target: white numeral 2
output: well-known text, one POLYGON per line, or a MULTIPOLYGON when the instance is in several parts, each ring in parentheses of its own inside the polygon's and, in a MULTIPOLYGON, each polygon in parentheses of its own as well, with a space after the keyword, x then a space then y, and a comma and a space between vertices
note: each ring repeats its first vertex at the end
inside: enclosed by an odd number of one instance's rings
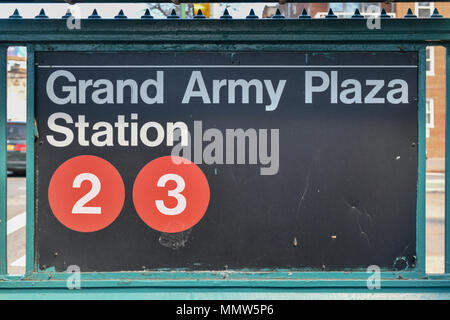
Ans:
POLYGON ((86 180, 90 181, 92 186, 90 191, 75 203, 72 210, 72 214, 101 214, 101 207, 85 207, 84 205, 98 195, 101 189, 101 185, 100 181, 96 175, 89 173, 82 173, 75 177, 73 184, 73 188, 80 188, 82 182, 86 180))
POLYGON ((169 180, 175 181, 177 185, 175 189, 168 191, 168 196, 173 197, 177 199, 177 205, 173 208, 167 208, 164 204, 164 200, 155 200, 156 206, 159 211, 163 214, 168 215, 177 215, 181 213, 185 210, 186 206, 186 199, 180 192, 184 191, 185 186, 185 182, 183 178, 176 174, 165 174, 158 179, 157 186, 160 187, 164 187, 169 180))

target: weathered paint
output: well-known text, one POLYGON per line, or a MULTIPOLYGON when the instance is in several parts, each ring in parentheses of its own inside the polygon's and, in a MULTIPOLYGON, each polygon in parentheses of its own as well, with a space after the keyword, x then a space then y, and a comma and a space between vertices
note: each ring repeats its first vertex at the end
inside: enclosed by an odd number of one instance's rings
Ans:
POLYGON ((34 73, 35 70, 34 65, 34 46, 27 46, 27 104, 26 102, 27 110, 27 119, 26 123, 27 133, 26 171, 27 169, 26 180, 26 274, 30 274, 33 270, 34 252, 34 205, 35 201, 34 196, 34 144, 35 132, 34 109, 34 84, 35 80, 34 73))
POLYGON ((0 42, 6 42, 11 44, 54 43, 71 41, 75 43, 115 43, 154 44, 163 42, 184 44, 194 41, 201 43, 216 43, 224 48, 236 42, 258 44, 283 43, 289 44, 303 42, 330 43, 372 43, 376 41, 401 45, 401 41, 428 43, 430 45, 443 45, 450 40, 450 18, 441 18, 437 19, 381 19, 381 29, 368 30, 365 19, 167 19, 81 19, 81 29, 69 30, 66 24, 66 20, 56 19, 0 19, 0 42))
POLYGON ((418 169, 417 194, 417 217, 416 236, 417 268, 417 272, 422 272, 425 276, 426 250, 426 180, 426 48, 422 47, 419 51, 419 68, 418 72, 419 88, 418 97, 419 101, 418 106, 418 169))

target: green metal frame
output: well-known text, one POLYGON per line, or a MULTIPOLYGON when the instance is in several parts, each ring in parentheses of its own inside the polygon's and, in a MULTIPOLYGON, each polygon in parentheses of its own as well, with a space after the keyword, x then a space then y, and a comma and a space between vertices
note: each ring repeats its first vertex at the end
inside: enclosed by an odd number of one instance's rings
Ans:
POLYGON ((272 43, 287 44, 341 44, 350 43, 373 44, 377 43, 394 44, 401 48, 403 44, 416 42, 431 45, 445 45, 450 39, 450 27, 449 18, 422 18, 418 19, 381 19, 381 29, 375 29, 371 30, 367 28, 365 19, 149 19, 145 20, 133 19, 81 19, 81 29, 67 30, 66 20, 56 19, 0 19, 0 42, 5 42, 9 45, 19 45, 55 43, 87 43, 94 47, 98 44, 116 44, 119 49, 122 44, 139 44, 160 43, 163 49, 163 44, 178 43, 218 43, 224 48, 233 43, 239 43, 268 44, 272 43))
POLYGON ((7 58, 6 54, 7 50, 7 46, 0 45, 0 274, 7 274, 7 190, 6 145, 6 132, 7 104, 7 58))
POLYGON ((417 266, 419 270, 425 273, 426 255, 426 46, 422 46, 419 50, 418 88, 418 166, 417 196, 416 235, 416 242, 417 266))
MULTIPOLYGON (((33 297, 58 298, 103 298, 106 293, 108 298, 156 298, 160 299, 187 298, 268 298, 347 297, 385 297, 400 294, 416 298, 450 298, 450 274, 431 276, 425 274, 425 113, 426 91, 425 48, 430 45, 448 45, 450 41, 450 19, 382 19, 382 30, 367 30, 364 19, 310 20, 203 20, 155 20, 150 22, 139 20, 82 20, 82 30, 67 30, 63 20, 44 20, 22 19, 17 20, 0 20, 0 45, 26 45, 28 50, 27 113, 27 256, 26 275, 22 277, 3 276, 0 282, 0 297, 23 298, 33 297), (81 273, 81 290, 67 290, 66 281, 70 274, 57 272, 52 268, 40 272, 34 262, 34 215, 35 211, 34 156, 35 126, 34 122, 35 72, 34 53, 41 51, 79 51, 84 52, 149 51, 264 51, 414 51, 419 53, 418 84, 418 159, 416 249, 418 259, 415 269, 396 272, 385 270, 381 273, 381 290, 368 290, 366 270, 332 272, 291 270, 237 270, 196 272, 180 270, 168 270, 135 272, 81 273)), ((447 267, 449 256, 449 237, 447 237, 447 267)), ((447 231, 450 223, 446 218, 447 231)), ((6 181, 6 173, 1 178, 6 181)))
MULTIPOLYGON (((382 277, 388 279, 399 278, 419 278, 425 276, 425 171, 425 93, 425 46, 406 44, 401 49, 393 45, 364 45, 335 45, 332 50, 337 52, 342 51, 415 51, 419 53, 419 61, 418 80, 423 78, 423 82, 419 80, 419 103, 419 125, 418 153, 422 155, 418 160, 420 173, 418 177, 417 217, 417 244, 416 251, 419 258, 414 269, 400 272, 382 272, 382 277)), ((336 278, 367 278, 366 269, 357 272, 353 271, 350 275, 345 272, 325 272, 283 270, 258 272, 253 272, 249 270, 238 270, 226 275, 228 279, 241 279, 250 275, 255 279, 264 279, 276 278, 281 280, 310 279, 319 279, 325 276, 336 278)), ((164 51, 223 51, 261 51, 260 46, 235 44, 222 49, 220 45, 202 44, 204 45, 192 45, 186 48, 175 45, 168 45, 164 47, 164 51)), ((162 271, 145 273, 144 278, 150 276, 155 278, 166 279, 167 276, 179 279, 223 279, 223 273, 213 272, 185 272, 179 269, 179 273, 174 273, 172 269, 169 273, 162 271)), ((89 45, 54 45, 48 44, 29 47, 33 51, 45 51, 50 52, 59 51, 84 52, 89 49, 89 45)), ((311 45, 294 45, 287 48, 282 45, 265 45, 265 51, 330 51, 330 46, 318 45, 311 49, 311 45)), ((127 273, 91 273, 88 277, 96 278, 100 276, 108 278, 133 279, 143 279, 142 273, 131 272, 127 273)), ((135 45, 125 45, 118 50, 116 45, 100 44, 89 52, 137 51, 135 45)), ((29 279, 39 279, 48 278, 50 273, 53 279, 61 277, 66 278, 67 274, 57 274, 50 271, 30 273, 34 270, 39 270, 37 265, 29 265, 29 279)), ((139 51, 161 51, 160 44, 154 45, 145 45, 139 48, 139 51)), ((28 93, 32 94, 34 87, 34 74, 30 69, 28 93)), ((27 190, 33 190, 34 186, 33 176, 29 174, 30 181, 27 181, 27 190)), ((34 229, 34 219, 27 221, 30 234, 34 229)), ((33 262, 32 251, 27 251, 27 261, 33 262)), ((27 246, 32 247, 33 243, 32 235, 27 240, 27 246)), ((32 157, 33 147, 27 149, 27 153, 32 157)), ((29 109, 33 107, 31 103, 27 113, 31 115, 34 110, 29 109)), ((27 199, 32 202, 32 195, 28 194, 27 199)), ((33 58, 29 55, 28 59, 32 62, 33 58)), ((30 66, 34 68, 34 63, 30 62, 30 66)), ((30 166, 34 163, 31 159, 30 166)))
POLYGON ((26 168, 27 172, 26 177, 26 255, 26 274, 29 274, 33 272, 34 266, 33 262, 34 260, 34 214, 35 210, 34 183, 34 151, 35 129, 35 117, 34 106, 35 90, 34 75, 35 71, 34 58, 34 46, 27 46, 27 113, 27 119, 26 124, 27 136, 26 145, 27 143, 26 164, 26 168))

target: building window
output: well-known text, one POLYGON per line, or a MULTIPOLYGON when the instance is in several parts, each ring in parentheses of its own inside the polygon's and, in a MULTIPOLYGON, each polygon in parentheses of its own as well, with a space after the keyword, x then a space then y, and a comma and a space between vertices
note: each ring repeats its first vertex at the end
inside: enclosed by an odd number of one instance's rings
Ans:
POLYGON ((356 10, 354 9, 361 9, 361 7, 359 3, 353 3, 337 2, 335 3, 330 3, 329 6, 333 11, 334 12, 345 12, 352 13, 356 10))
POLYGON ((381 6, 380 4, 372 3, 361 3, 361 7, 360 10, 362 14, 375 14, 379 15, 381 11, 381 6))
POLYGON ((435 49, 436 48, 428 46, 430 47, 426 47, 426 75, 429 76, 433 76, 435 75, 434 68, 434 53, 435 49))
MULTIPOLYGON (((431 16, 434 9, 434 3, 432 2, 417 2, 415 3, 416 15, 420 18, 428 18, 431 16)), ((427 47, 426 50, 426 72, 427 76, 434 76, 434 47, 427 47)))
POLYGON ((431 15, 434 8, 434 3, 432 2, 416 2, 416 14, 418 18, 429 18, 431 15))
POLYGON ((427 98, 426 101, 426 138, 429 138, 430 136, 430 129, 433 128, 434 128, 434 100, 430 98, 427 98))

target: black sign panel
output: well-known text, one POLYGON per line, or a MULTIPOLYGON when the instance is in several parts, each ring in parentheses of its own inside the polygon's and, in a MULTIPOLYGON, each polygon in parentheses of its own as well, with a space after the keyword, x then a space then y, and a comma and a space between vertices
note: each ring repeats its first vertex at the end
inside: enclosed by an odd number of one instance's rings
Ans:
POLYGON ((365 268, 372 264, 389 269, 397 268, 399 260, 412 266, 415 258, 416 226, 418 71, 417 52, 281 52, 177 53, 173 52, 119 53, 36 52, 36 119, 39 136, 35 143, 36 179, 36 260, 41 270, 54 266, 57 271, 65 271, 69 265, 78 265, 82 271, 125 271, 166 269, 201 270, 245 269, 336 270, 365 268), (192 160, 192 175, 174 174, 163 159, 170 155, 176 155, 192 160), (176 222, 169 225, 159 223, 166 218, 176 222), (155 203, 162 196, 159 208, 155 203))

